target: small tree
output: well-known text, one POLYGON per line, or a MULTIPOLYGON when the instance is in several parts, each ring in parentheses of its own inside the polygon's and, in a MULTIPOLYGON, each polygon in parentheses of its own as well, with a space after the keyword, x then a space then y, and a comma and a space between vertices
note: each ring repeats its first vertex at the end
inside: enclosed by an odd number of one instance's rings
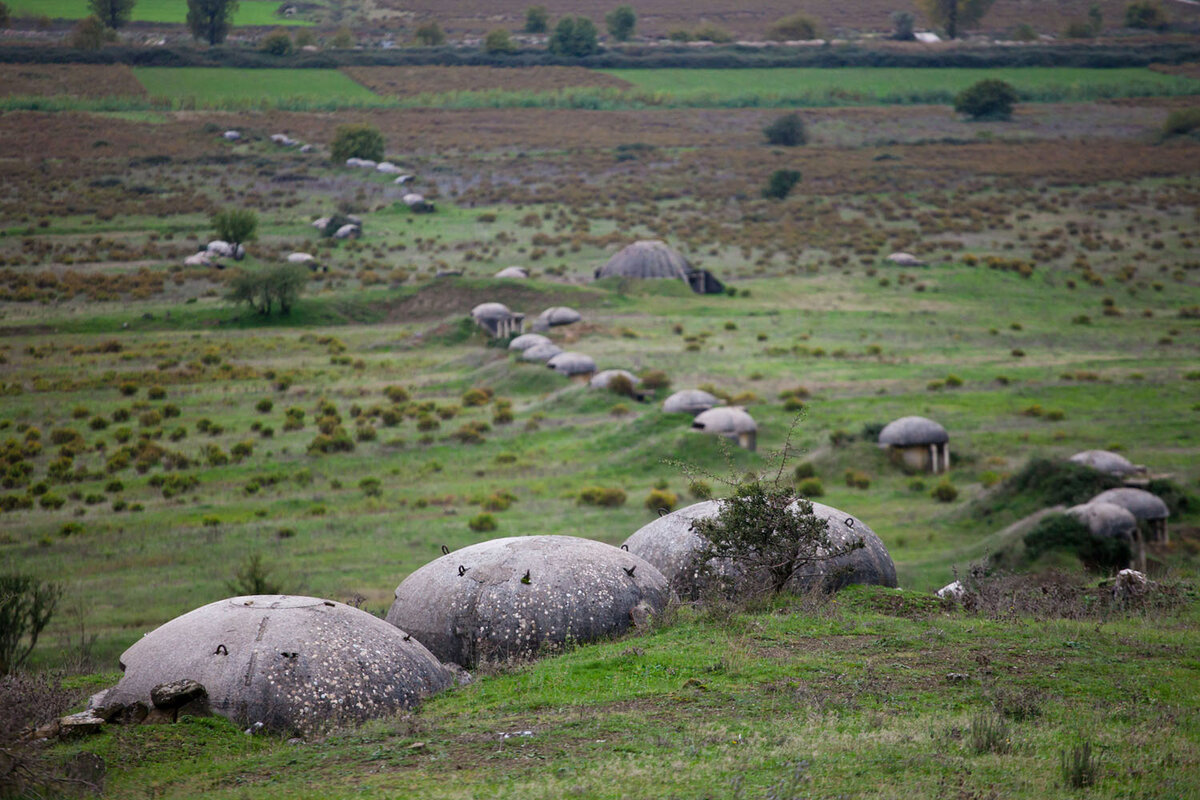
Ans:
POLYGON ((917 6, 925 15, 933 26, 941 28, 950 39, 958 38, 960 29, 977 25, 987 13, 994 0, 916 0, 917 6))
POLYGON ((805 125, 800 115, 794 112, 776 119, 763 129, 764 136, 769 144, 779 146, 792 147, 806 144, 807 140, 805 125))
POLYGON ((915 17, 910 11, 897 11, 892 13, 890 18, 893 25, 892 39, 898 41, 912 41, 915 37, 914 33, 915 17))
POLYGON ((964 90, 955 98, 954 105, 955 111, 966 114, 975 120, 1006 120, 1011 118, 1013 106, 1018 99, 1017 91, 1009 84, 1001 80, 990 79, 980 81, 964 90))
POLYGON ((118 29, 129 22, 136 0, 89 0, 88 6, 93 15, 109 28, 118 29))
POLYGON ((340 126, 336 129, 334 139, 331 145, 331 158, 334 162, 343 163, 348 159, 353 157, 378 161, 384 158, 384 142, 382 134, 378 128, 366 123, 352 123, 340 126))
POLYGON ((446 36, 439 24, 436 20, 432 20, 416 28, 415 37, 420 44, 427 46, 438 46, 444 44, 446 40, 446 36))
POLYGON ((631 38, 635 30, 637 18, 634 9, 629 5, 621 5, 614 9, 606 15, 605 19, 608 32, 615 40, 624 42, 631 38))
POLYGON ((1090 7, 1087 14, 1088 22, 1093 32, 1093 36, 1099 36, 1103 29, 1103 15, 1102 10, 1098 3, 1093 3, 1090 7))
POLYGON ((503 29, 496 29, 488 33, 484 41, 484 50, 489 53, 496 54, 505 54, 515 52, 517 48, 508 31, 503 29))
POLYGON ((535 34, 545 33, 548 29, 549 25, 549 14, 547 8, 539 5, 530 7, 526 10, 524 28, 524 33, 535 34))
POLYGON ((336 33, 332 41, 332 46, 337 49, 351 49, 354 45, 354 40, 353 35, 349 28, 342 26, 336 33))
POLYGON ((598 51, 598 35, 594 22, 584 17, 565 17, 558 22, 548 42, 548 49, 552 54, 576 58, 583 58, 598 51))
POLYGON ((300 48, 317 46, 317 40, 315 35, 311 30, 304 28, 297 32, 294 41, 294 47, 299 50, 300 48))
POLYGON ((801 172, 787 169, 779 169, 772 173, 767 184, 762 193, 765 198, 781 200, 787 197, 795 186, 801 179, 801 172))
POLYGON ((211 46, 223 42, 232 28, 232 18, 238 6, 238 0, 187 0, 188 9, 187 20, 188 27, 195 39, 207 41, 211 46))
POLYGON ((285 264, 257 271, 240 270, 231 278, 226 299, 236 304, 246 304, 263 316, 269 316, 276 307, 281 315, 288 315, 307 283, 308 277, 303 266, 292 264, 285 264))
POLYGON ((7 28, 10 24, 10 10, 5 2, 0 1, 0 29, 7 28))
POLYGON ((1161 30, 1166 29, 1169 25, 1169 21, 1160 3, 1155 0, 1136 0, 1127 5, 1125 11, 1125 27, 1142 29, 1161 30))
POLYGON ((294 49, 293 42, 287 31, 280 29, 276 29, 264 37, 260 45, 260 50, 266 53, 277 56, 284 56, 292 54, 294 49))
POLYGON ((818 24, 810 17, 801 13, 796 13, 780 19, 773 23, 768 27, 766 35, 768 39, 775 41, 810 40, 818 38, 818 24))
POLYGON ((263 563, 262 553, 256 551, 248 556, 241 566, 234 571, 234 579, 226 583, 228 591, 236 595, 265 595, 280 594, 282 590, 281 584, 270 578, 271 568, 263 563))
POLYGON ((258 221, 257 215, 250 209, 229 209, 213 214, 211 221, 218 239, 225 241, 236 247, 255 238, 258 221))
POLYGON ((39 636, 53 615, 62 592, 60 585, 42 581, 27 575, 7 574, 0 576, 0 675, 5 675, 22 665, 36 645, 39 636))
POLYGON ((97 50, 101 48, 111 33, 100 20, 92 15, 79 21, 72 30, 69 41, 73 48, 81 50, 97 50))

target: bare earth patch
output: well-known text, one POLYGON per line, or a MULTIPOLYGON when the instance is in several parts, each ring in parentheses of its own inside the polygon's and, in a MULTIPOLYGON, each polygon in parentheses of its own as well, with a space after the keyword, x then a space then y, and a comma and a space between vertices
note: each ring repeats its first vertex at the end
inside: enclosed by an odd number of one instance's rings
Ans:
POLYGON ((127 65, 4 64, 0 64, 0 96, 53 96, 96 97, 108 96, 137 97, 145 96, 145 90, 127 65))

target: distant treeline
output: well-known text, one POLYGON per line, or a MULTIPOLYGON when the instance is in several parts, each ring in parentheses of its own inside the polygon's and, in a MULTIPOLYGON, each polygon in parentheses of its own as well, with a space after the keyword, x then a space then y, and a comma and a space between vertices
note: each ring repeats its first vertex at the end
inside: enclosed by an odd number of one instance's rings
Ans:
POLYGON ((63 46, 10 44, 0 48, 0 63, 46 63, 125 64, 133 66, 272 68, 335 68, 353 66, 491 66, 496 67, 577 66, 610 69, 692 68, 721 69, 779 67, 959 67, 963 68, 1038 67, 1114 68, 1146 66, 1153 63, 1176 64, 1200 60, 1200 43, 1155 43, 1151 44, 1103 44, 1010 45, 913 51, 867 47, 851 44, 796 48, 762 48, 732 45, 699 49, 683 47, 637 47, 609 50, 581 59, 563 58, 541 50, 524 50, 508 55, 490 54, 480 50, 449 47, 357 50, 326 50, 279 57, 256 50, 239 48, 149 47, 111 46, 95 51, 85 51, 63 46))

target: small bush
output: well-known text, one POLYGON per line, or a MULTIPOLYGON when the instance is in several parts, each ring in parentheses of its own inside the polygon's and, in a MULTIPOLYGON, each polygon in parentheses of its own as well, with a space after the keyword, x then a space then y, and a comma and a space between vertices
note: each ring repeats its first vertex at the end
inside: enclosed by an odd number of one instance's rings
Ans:
POLYGON ((446 40, 446 36, 439 23, 435 19, 423 24, 417 28, 414 34, 417 42, 425 46, 438 46, 444 44, 446 40))
POLYGON ((607 29, 610 36, 617 41, 628 41, 632 36, 636 26, 637 18, 634 9, 629 5, 621 5, 614 9, 606 15, 605 20, 607 29))
POLYGON ((768 143, 775 146, 792 147, 807 144, 807 134, 805 124, 799 114, 794 112, 777 118, 763 129, 763 133, 768 143))
POLYGON ((70 47, 81 50, 98 50, 107 42, 116 40, 115 32, 108 30, 100 20, 94 16, 90 16, 79 21, 72 30, 69 39, 70 47))
POLYGON ((893 25, 893 32, 891 38, 897 41, 911 41, 915 39, 914 32, 915 17, 913 13, 908 11, 896 11, 891 14, 890 18, 893 25))
POLYGON ((1169 112, 1164 125, 1163 131, 1166 136, 1188 134, 1200 129, 1200 107, 1176 109, 1169 112))
POLYGON ((947 503, 953 502, 958 496, 958 491, 948 479, 944 479, 934 486, 930 493, 931 497, 940 502, 947 503))
POLYGON ((978 82, 959 93, 955 98, 954 107, 956 112, 965 114, 975 120, 1006 120, 1011 118, 1013 106, 1018 99, 1017 91, 1009 84, 1001 80, 989 79, 978 82))
POLYGON ((377 127, 364 123, 352 123, 340 126, 336 129, 334 139, 331 145, 331 161, 340 164, 353 157, 378 161, 383 160, 385 147, 382 133, 377 127))
POLYGON ((612 377, 609 381, 607 387, 608 391, 621 396, 630 397, 634 394, 634 386, 632 381, 624 375, 619 374, 612 377))
POLYGON ((1090 741, 1085 740, 1069 749, 1060 751, 1060 765, 1064 786, 1073 789, 1085 788, 1095 784, 1099 776, 1099 760, 1093 756, 1090 741))
POLYGON ((268 413, 273 410, 274 405, 272 400, 268 399, 263 399, 256 402, 255 409, 260 413, 268 413))
POLYGON ((380 497, 382 494, 382 485, 380 480, 373 477, 368 477, 359 481, 359 487, 367 497, 380 497))
POLYGON ((770 25, 767 29, 766 38, 773 41, 785 41, 812 40, 818 38, 819 32, 817 22, 806 14, 796 13, 780 19, 770 25))
POLYGON ((491 389, 478 387, 467 390, 462 396, 461 401, 463 406, 468 407, 477 407, 486 405, 491 400, 493 393, 491 389))
POLYGON ((816 476, 815 467, 811 462, 799 462, 794 469, 794 480, 799 481, 816 476))
POLYGON ((692 38, 697 41, 708 41, 717 44, 729 43, 733 41, 733 36, 729 31, 714 24, 709 23, 696 28, 692 33, 692 38))
POLYGON ((479 532, 486 532, 495 531, 498 527, 496 519, 491 513, 481 513, 471 518, 468 522, 468 526, 472 531, 479 532))
POLYGON ((824 495, 823 485, 820 478, 812 477, 801 480, 796 486, 796 490, 799 495, 806 498, 820 497, 824 495))
POLYGON ((286 56, 292 54, 294 50, 293 42, 287 31, 280 29, 276 29, 263 38, 260 44, 260 50, 265 53, 276 56, 286 56))
POLYGON ((652 390, 665 390, 669 388, 671 384, 669 376, 663 370, 650 369, 642 372, 639 376, 642 387, 652 390))
POLYGON ((669 512, 674 509, 678 502, 678 498, 676 494, 668 490, 658 489, 653 489, 647 496, 644 502, 645 507, 652 511, 658 511, 664 509, 669 512))
POLYGON ((1010 752, 1012 748, 1011 735, 1011 728, 1005 719, 993 712, 983 711, 972 717, 969 730, 969 739, 972 750, 977 754, 992 753, 1002 754, 1010 752))
POLYGON ((866 473, 851 469, 846 471, 844 477, 846 485, 851 488, 866 489, 870 487, 870 478, 866 473))
POLYGON ((788 196, 796 184, 800 182, 802 175, 800 171, 787 169, 778 169, 771 174, 767 185, 762 191, 763 196, 768 199, 782 200, 788 196))
POLYGON ((503 29, 496 29, 489 32, 484 39, 484 49, 487 53, 494 54, 505 54, 517 51, 517 45, 512 39, 508 31, 503 29))
POLYGON ((560 19, 548 41, 548 49, 551 54, 577 58, 582 58, 593 54, 598 51, 598 35, 594 23, 586 17, 568 17, 560 19))
POLYGON ((1125 11, 1125 27, 1154 30, 1163 30, 1170 26, 1169 20, 1160 3, 1155 0, 1136 0, 1127 5, 1125 11))
POLYGON ((385 396, 394 403, 400 403, 407 402, 410 396, 408 391, 404 387, 397 385, 388 385, 383 391, 385 396))
POLYGON ((698 479, 694 479, 689 482, 688 491, 695 498, 699 500, 707 500, 711 498, 713 493, 712 487, 708 482, 698 479))
POLYGON ((544 6, 532 6, 526 9, 525 18, 523 29, 525 33, 535 34, 544 33, 548 30, 549 22, 549 14, 548 9, 544 6))
POLYGON ((622 489, 614 487, 610 488, 596 486, 592 487, 586 487, 579 492, 578 499, 579 504, 603 507, 619 507, 626 502, 626 494, 622 489))

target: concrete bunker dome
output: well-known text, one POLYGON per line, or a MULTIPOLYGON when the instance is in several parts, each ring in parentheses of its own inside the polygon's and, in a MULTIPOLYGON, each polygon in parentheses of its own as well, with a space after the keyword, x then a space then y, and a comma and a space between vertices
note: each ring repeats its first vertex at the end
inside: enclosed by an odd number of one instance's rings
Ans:
POLYGON ((547 646, 559 646, 568 641, 586 642, 623 633, 641 617, 660 613, 671 595, 667 580, 645 560, 610 545, 578 537, 546 535, 502 538, 472 545, 441 557, 413 572, 397 588, 387 621, 409 632, 442 660, 469 666, 484 658, 531 657, 547 646))
POLYGON ((541 312, 533 324, 535 330, 547 330, 552 327, 574 324, 582 320, 582 315, 573 308, 562 306, 548 308, 541 312))
POLYGON ((1167 520, 1170 515, 1169 509, 1165 502, 1156 495, 1146 490, 1130 487, 1120 487, 1101 492, 1091 499, 1088 503, 1110 503, 1127 509, 1140 523, 1144 523, 1148 534, 1145 538, 1149 541, 1169 542, 1169 535, 1167 529, 1167 520))
POLYGON ((516 336, 509 344, 509 350, 516 351, 523 351, 539 345, 548 344, 552 344, 550 339, 540 334, 534 333, 529 333, 516 336))
POLYGON ((1137 472, 1138 468, 1127 459, 1116 453, 1106 450, 1087 450, 1075 454, 1070 457, 1070 461, 1090 467, 1098 471, 1120 477, 1137 472))
POLYGON ((1126 509, 1113 503, 1093 501, 1068 508, 1065 513, 1077 519, 1085 525, 1093 536, 1104 538, 1122 538, 1132 543, 1137 537, 1137 521, 1133 514, 1126 509))
POLYGON ((546 366, 567 377, 586 381, 590 379, 596 370, 596 363, 591 357, 581 353, 570 351, 566 351, 558 354, 546 361, 546 366))
POLYGON ((694 292, 702 294, 716 294, 724 291, 724 285, 706 270, 695 269, 681 253, 659 240, 642 240, 633 243, 620 250, 602 266, 595 270, 593 279, 598 280, 611 277, 638 279, 678 279, 687 284, 694 292))
POLYGON ((757 424, 749 414, 740 406, 711 408, 698 414, 692 422, 692 428, 710 434, 724 436, 735 441, 740 447, 752 451, 756 450, 757 424))
POLYGON ((311 731, 332 724, 355 722, 414 707, 422 698, 452 686, 453 676, 428 650, 403 631, 366 612, 341 603, 311 597, 278 595, 233 597, 205 605, 159 626, 125 651, 119 661, 125 676, 104 698, 105 704, 145 702, 149 706, 151 689, 160 684, 185 679, 195 680, 206 688, 211 710, 247 726, 261 721, 270 731, 311 731))
POLYGON ((525 314, 513 312, 505 305, 497 302, 485 302, 474 307, 470 313, 476 323, 494 337, 501 338, 523 333, 525 314))
POLYGON ((528 270, 523 267, 517 266, 509 266, 495 273, 494 277, 500 279, 527 279, 529 276, 528 270))
POLYGON ((547 362, 558 355, 564 352, 561 348, 551 342, 547 342, 534 345, 523 350, 520 357, 523 361, 538 362, 547 362))
POLYGON ((677 391, 664 400, 662 408, 665 413, 687 413, 694 416, 722 404, 722 400, 711 394, 701 390, 692 389, 677 391))
POLYGON ((631 387, 636 387, 641 384, 641 379, 629 371, 622 369, 606 369, 595 374, 591 379, 589 383, 591 388, 600 389, 607 389, 612 381, 618 377, 623 377, 628 380, 631 387))
POLYGON ((907 416, 892 421, 881 430, 878 439, 878 444, 888 450, 893 461, 900 463, 908 469, 938 473, 947 471, 950 465, 949 436, 944 427, 930 419, 919 416, 907 416))
MULTIPOLYGON (((869 584, 897 587, 895 566, 883 542, 873 530, 859 519, 833 507, 813 502, 813 515, 826 521, 829 541, 835 549, 846 547, 860 539, 864 546, 825 561, 817 561, 803 567, 787 584, 788 591, 800 593, 818 586, 830 592, 851 584, 869 584)), ((681 597, 697 597, 703 592, 705 578, 696 557, 704 541, 693 527, 697 520, 715 517, 720 509, 721 500, 709 500, 689 506, 662 517, 644 526, 626 540, 624 546, 656 567, 681 597)), ((736 581, 753 580, 734 565, 716 565, 718 572, 736 581)))

